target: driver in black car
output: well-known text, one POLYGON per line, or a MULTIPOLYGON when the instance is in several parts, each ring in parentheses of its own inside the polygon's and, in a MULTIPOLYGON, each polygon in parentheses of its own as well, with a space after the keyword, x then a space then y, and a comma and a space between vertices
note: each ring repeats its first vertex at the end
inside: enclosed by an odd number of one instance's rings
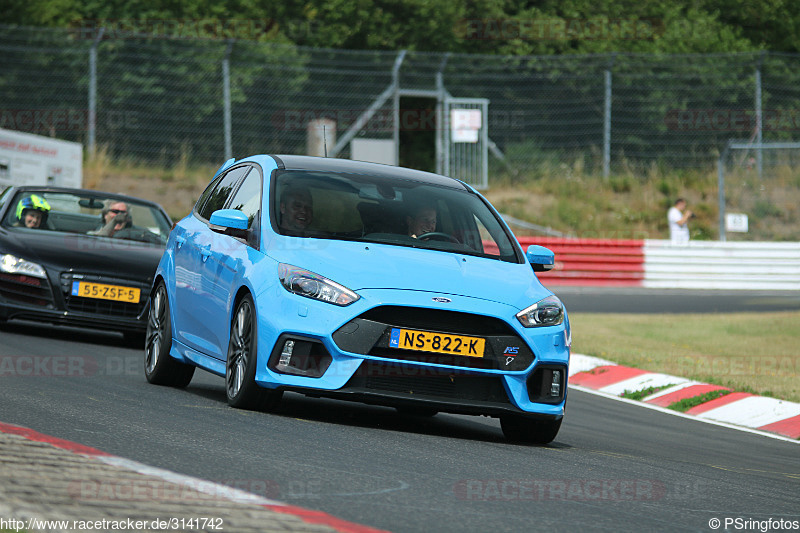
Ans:
POLYGON ((91 235, 96 235, 100 236, 113 237, 115 233, 123 229, 131 227, 132 223, 132 219, 128 209, 128 205, 124 202, 118 201, 110 201, 103 209, 101 215, 102 225, 98 230, 87 232, 91 235))
POLYGON ((408 229, 408 235, 413 238, 418 238, 422 235, 436 231, 437 221, 437 211, 435 206, 431 204, 422 204, 417 206, 406 218, 408 229))

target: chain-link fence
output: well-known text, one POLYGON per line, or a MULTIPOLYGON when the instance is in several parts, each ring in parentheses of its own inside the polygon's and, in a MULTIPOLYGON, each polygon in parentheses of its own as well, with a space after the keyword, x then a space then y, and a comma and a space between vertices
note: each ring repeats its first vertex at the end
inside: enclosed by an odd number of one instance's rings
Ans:
MULTIPOLYGON (((315 49, 250 41, 149 38, 105 38, 98 32, 0 26, 0 127, 48 135, 107 148, 112 155, 152 161, 170 161, 182 153, 197 161, 218 163, 230 153, 237 158, 256 153, 307 153, 308 125, 321 118, 331 118, 337 127, 327 145, 357 137, 396 140, 401 164, 435 171, 437 108, 443 97, 488 99, 488 137, 492 152, 490 174, 509 171, 524 175, 552 175, 565 165, 598 175, 663 166, 711 169, 730 138, 759 142, 792 140, 800 127, 800 55, 768 53, 680 55, 605 54, 577 56, 505 56, 315 49)), ((342 142, 336 156, 350 157, 350 144, 342 142)), ((765 163, 760 156, 755 168, 760 172, 765 163)))
POLYGON ((762 143, 757 150, 752 143, 731 141, 722 151, 718 163, 719 198, 718 203, 720 239, 736 241, 786 241, 800 239, 800 172, 800 142, 784 142, 762 143))

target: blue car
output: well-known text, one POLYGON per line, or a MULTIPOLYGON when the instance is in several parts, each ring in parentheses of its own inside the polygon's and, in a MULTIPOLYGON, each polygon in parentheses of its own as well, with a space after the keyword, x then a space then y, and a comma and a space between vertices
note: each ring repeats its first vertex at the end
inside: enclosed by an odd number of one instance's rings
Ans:
POLYGON ((534 272, 552 268, 554 253, 540 246, 521 247, 497 212, 479 193, 459 180, 426 172, 349 160, 285 155, 259 155, 223 164, 188 216, 174 226, 156 273, 151 295, 145 354, 145 374, 150 383, 186 388, 197 367, 225 378, 228 405, 240 408, 266 410, 276 407, 284 391, 390 406, 412 416, 430 416, 443 412, 499 417, 504 436, 513 441, 547 443, 557 436, 565 410, 571 335, 567 314, 562 302, 539 282, 534 272))

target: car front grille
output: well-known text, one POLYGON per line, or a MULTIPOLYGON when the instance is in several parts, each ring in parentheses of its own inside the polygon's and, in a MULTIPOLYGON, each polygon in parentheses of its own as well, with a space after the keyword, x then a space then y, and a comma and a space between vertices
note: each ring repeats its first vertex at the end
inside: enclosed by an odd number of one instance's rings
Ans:
POLYGON ((454 311, 413 307, 391 306, 379 306, 363 313, 340 328, 333 334, 333 339, 339 348, 345 351, 383 359, 392 359, 432 365, 441 365, 467 369, 488 370, 522 371, 533 363, 535 356, 527 344, 508 323, 494 317, 454 311), (390 345, 390 335, 393 328, 481 338, 485 339, 485 350, 482 357, 469 357, 464 355, 402 349, 390 345))
POLYGON ((468 313, 445 310, 412 307, 394 306, 379 306, 365 312, 359 318, 385 323, 404 328, 425 330, 444 331, 455 334, 485 336, 508 335, 516 335, 513 329, 506 323, 496 318, 468 313))
POLYGON ((126 280, 103 278, 99 276, 70 273, 63 273, 60 278, 65 301, 65 305, 68 311, 117 318, 135 318, 141 314, 146 304, 148 287, 139 282, 133 282, 126 280), (76 296, 71 294, 72 281, 82 281, 140 288, 140 301, 136 303, 125 302, 76 296))
POLYGON ((479 375, 469 374, 462 371, 447 371, 425 367, 416 367, 366 360, 348 383, 348 386, 362 389, 406 395, 411 399, 423 397, 429 400, 443 399, 448 400, 462 400, 476 402, 509 403, 508 397, 503 386, 501 377, 494 375, 479 375))
POLYGON ((0 273, 0 295, 9 300, 45 307, 53 307, 53 300, 52 293, 49 282, 45 279, 38 278, 24 275, 4 273, 0 273))

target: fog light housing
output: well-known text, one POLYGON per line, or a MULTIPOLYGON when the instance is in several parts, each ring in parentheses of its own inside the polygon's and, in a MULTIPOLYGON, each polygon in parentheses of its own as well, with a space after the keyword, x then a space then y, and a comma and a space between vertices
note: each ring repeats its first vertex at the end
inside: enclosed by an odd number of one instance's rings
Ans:
POLYGON ((277 367, 279 370, 282 367, 288 367, 290 364, 293 351, 294 347, 294 340, 289 339, 285 341, 282 349, 277 367))
POLYGON ((538 403, 547 403, 552 404, 559 403, 563 400, 564 396, 566 381, 566 374, 564 366, 539 366, 531 375, 527 381, 528 394, 531 402, 538 403))
POLYGON ((325 347, 319 340, 291 335, 282 335, 277 342, 268 362, 268 368, 279 373, 309 377, 321 377, 330 365, 332 361, 332 357, 325 347))
POLYGON ((561 384, 560 380, 561 372, 560 370, 552 370, 552 378, 549 395, 552 397, 560 397, 561 384))

